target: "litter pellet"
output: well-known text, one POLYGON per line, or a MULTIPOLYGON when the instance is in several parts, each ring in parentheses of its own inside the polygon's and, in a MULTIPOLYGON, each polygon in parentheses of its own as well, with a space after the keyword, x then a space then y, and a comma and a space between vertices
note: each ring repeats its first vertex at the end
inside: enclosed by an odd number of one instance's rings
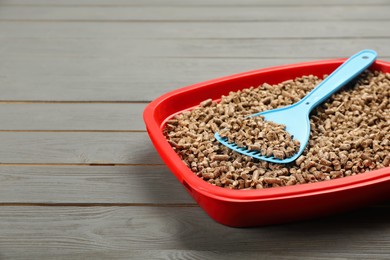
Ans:
POLYGON ((260 189, 330 180, 360 174, 370 174, 369 171, 390 166, 390 73, 364 71, 358 79, 347 85, 321 105, 312 111, 310 118, 311 132, 309 142, 304 152, 295 162, 288 164, 275 164, 251 158, 232 151, 215 140, 214 133, 229 135, 238 144, 260 152, 282 158, 295 152, 293 138, 283 134, 283 126, 276 124, 266 127, 262 118, 258 117, 248 120, 249 115, 263 111, 290 105, 300 100, 322 80, 316 76, 310 75, 288 80, 274 85, 264 83, 259 86, 240 90, 221 97, 218 103, 210 99, 201 102, 198 108, 178 114, 167 122, 164 132, 169 143, 187 166, 200 178, 213 185, 230 189, 260 189))
POLYGON ((213 155, 211 158, 212 161, 227 161, 229 159, 229 155, 225 154, 221 155, 213 155))

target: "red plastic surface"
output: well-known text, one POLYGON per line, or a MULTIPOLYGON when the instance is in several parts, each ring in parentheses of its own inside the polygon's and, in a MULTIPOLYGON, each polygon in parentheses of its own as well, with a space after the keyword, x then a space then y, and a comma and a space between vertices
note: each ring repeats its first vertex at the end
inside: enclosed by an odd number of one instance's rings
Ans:
MULTIPOLYGON (((284 187, 271 188, 262 190, 232 190, 214 186, 198 178, 181 160, 166 140, 162 133, 164 122, 177 113, 195 107, 202 101, 209 98, 216 100, 232 91, 259 85, 265 82, 272 84, 295 78, 300 76, 312 74, 321 77, 325 74, 329 74, 341 64, 345 59, 329 60, 303 63, 267 68, 238 74, 196 84, 170 92, 156 99, 145 108, 143 116, 148 133, 156 149, 166 164, 179 181, 183 184, 194 199, 207 213, 214 220, 225 225, 239 227, 266 225, 306 219, 327 215, 356 208, 381 201, 390 198, 390 167, 377 170, 362 174, 328 181, 284 187)), ((376 61, 370 69, 390 72, 390 63, 382 61, 376 61)))

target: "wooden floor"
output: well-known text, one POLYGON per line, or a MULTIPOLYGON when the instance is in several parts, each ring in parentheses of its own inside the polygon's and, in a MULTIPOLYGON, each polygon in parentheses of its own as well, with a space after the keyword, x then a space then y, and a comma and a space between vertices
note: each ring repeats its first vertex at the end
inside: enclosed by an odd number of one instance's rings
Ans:
POLYGON ((0 0, 0 259, 280 259, 390 259, 390 202, 345 214, 304 222, 256 228, 236 229, 217 224, 202 211, 164 165, 148 138, 142 119, 142 111, 150 101, 168 91, 194 83, 234 73, 275 65, 337 57, 346 57, 364 48, 376 49, 381 59, 390 61, 390 1, 306 0, 287 1, 279 0, 197 0, 0 0))

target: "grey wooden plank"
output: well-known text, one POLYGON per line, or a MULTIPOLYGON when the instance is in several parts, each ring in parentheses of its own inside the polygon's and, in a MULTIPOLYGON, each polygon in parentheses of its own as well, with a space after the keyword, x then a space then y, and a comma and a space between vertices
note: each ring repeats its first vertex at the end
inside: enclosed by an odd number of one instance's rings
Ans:
POLYGON ((390 43, 390 39, 357 39, 352 41, 348 39, 291 39, 280 41, 273 39, 260 40, 256 39, 161 39, 153 41, 149 39, 127 39, 123 40, 78 38, 65 39, 53 38, 1 38, 0 42, 3 48, 2 60, 5 64, 0 72, 0 90, 2 94, 0 100, 94 101, 149 101, 168 91, 191 84, 222 76, 263 67, 312 60, 347 56, 361 49, 369 47, 377 50, 382 58, 389 59, 390 53, 387 47, 390 43))
POLYGON ((235 256, 250 257, 249 259, 267 259, 271 258, 296 259, 386 259, 390 253, 389 232, 390 226, 389 222, 390 212, 389 207, 373 207, 334 217, 285 225, 242 229, 233 229, 213 222, 200 208, 144 207, 3 207, 0 212, 0 250, 2 258, 21 259, 25 258, 32 259, 62 258, 83 259, 87 258, 100 259, 112 258, 145 259, 165 258, 176 259, 179 255, 193 259, 231 259, 235 256))
POLYGON ((248 21, 351 21, 390 20, 389 14, 390 6, 327 6, 325 12, 323 6, 244 6, 231 6, 219 4, 214 6, 159 6, 155 7, 151 6, 110 6, 109 8, 106 6, 68 6, 67 8, 51 6, 3 6, 0 10, 0 21, 36 20, 40 21, 44 20, 53 21, 125 21, 129 22, 136 21, 213 21, 225 21, 230 22, 235 21, 239 21, 243 22, 248 21))
MULTIPOLYGON (((18 100, 23 101, 138 101, 150 101, 169 91, 200 82, 241 72, 274 66, 323 59, 327 58, 258 58, 200 58, 186 57, 182 58, 130 59, 97 61, 96 59, 80 59, 72 65, 68 61, 74 58, 58 59, 57 63, 54 58, 40 59, 44 63, 51 65, 44 68, 33 66, 37 58, 26 57, 19 61, 9 59, 9 68, 3 68, 0 74, 7 78, 5 83, 0 85, 0 101, 18 100), (59 72, 67 70, 72 76, 65 76, 59 72), (82 74, 72 74, 86 67, 82 74), (20 72, 24 73, 25 77, 19 77, 20 72), (45 76, 49 70, 50 76, 45 76)), ((351 55, 359 49, 347 52, 351 55)), ((127 121, 131 122, 131 112, 127 121)), ((342 56, 333 55, 333 58, 342 56)))
POLYGON ((276 249, 269 252, 258 252, 237 250, 233 252, 229 251, 222 252, 218 250, 212 250, 208 251, 204 250, 177 250, 173 249, 171 250, 146 250, 148 251, 136 250, 132 251, 131 254, 127 252, 113 252, 101 254, 96 253, 77 255, 76 259, 86 259, 84 257, 90 257, 94 259, 98 258, 103 259, 113 258, 118 259, 128 259, 130 255, 134 259, 170 259, 174 260, 179 259, 202 260, 207 259, 235 260, 239 259, 258 260, 276 259, 289 260, 316 260, 335 259, 339 260, 352 259, 361 259, 365 260, 370 259, 374 260, 377 259, 386 259, 386 253, 378 253, 354 255, 348 251, 348 252, 340 254, 343 256, 337 256, 336 253, 331 253, 330 256, 323 252, 318 252, 311 254, 307 253, 287 255, 291 252, 279 252, 275 253, 276 249))
POLYGON ((62 133, 50 132, 46 133, 38 132, 0 132, 0 163, 5 164, 9 163, 44 164, 48 163, 55 164, 161 164, 162 161, 153 147, 149 138, 145 132, 137 133, 109 133, 87 132, 78 133, 66 132, 62 133))
POLYGON ((175 204, 188 204, 193 205, 195 203, 183 187, 166 166, 132 166, 114 167, 108 166, 104 167, 100 166, 45 166, 41 167, 13 166, 2 166, 0 169, 0 181, 1 185, 0 194, 0 205, 6 203, 17 203, 21 204, 32 203, 95 204, 162 204, 166 205, 175 204))
POLYGON ((163 38, 276 38, 280 39, 297 38, 365 38, 389 36, 389 31, 385 29, 390 26, 390 21, 344 21, 346 22, 334 21, 303 22, 295 21, 241 22, 233 22, 229 23, 219 22, 137 22, 133 23, 129 22, 97 22, 89 21, 84 22, 76 21, 72 22, 66 21, 50 22, 40 21, 35 22, 29 21, 9 22, 0 22, 0 30, 2 37, 13 37, 17 36, 30 37, 56 37, 60 38, 69 37, 78 37, 80 38, 93 37, 117 39, 130 38, 146 38, 150 39, 163 38))
MULTIPOLYGON (((81 38, 73 37, 61 38, 38 36, 40 37, 0 37, 0 44, 3 49, 2 58, 7 64, 6 69, 12 70, 13 63, 21 67, 23 62, 29 67, 34 61, 43 65, 41 70, 49 68, 60 62, 75 66, 84 60, 88 62, 110 62, 125 66, 132 66, 127 69, 129 74, 133 71, 139 73, 144 69, 142 60, 147 58, 146 62, 152 66, 156 63, 163 62, 158 58, 246 58, 257 59, 268 58, 277 59, 322 58, 345 57, 357 50, 368 48, 375 49, 381 57, 390 58, 390 51, 387 47, 390 43, 390 33, 383 38, 331 39, 318 39, 314 38, 304 39, 264 39, 248 38, 242 39, 226 38, 222 39, 214 38, 184 39, 180 38, 140 39, 125 38, 116 40, 104 38, 81 38)), ((91 63, 81 65, 88 66, 85 70, 90 71, 91 63)), ((73 72, 71 76, 78 75, 73 72)))
POLYGON ((193 1, 187 0, 164 0, 163 2, 159 0, 113 0, 109 1, 105 0, 84 0, 81 2, 77 0, 35 0, 32 2, 28 0, 2 0, 2 5, 17 5, 28 6, 33 5, 66 6, 96 6, 94 5, 103 6, 130 6, 134 5, 145 6, 164 6, 168 5, 183 6, 201 6, 226 5, 230 6, 243 5, 254 5, 258 6, 269 5, 273 6, 286 5, 296 6, 297 5, 315 5, 313 6, 322 5, 328 6, 339 5, 389 5, 389 0, 371 0, 368 2, 365 0, 319 0, 315 1, 307 0, 296 0, 292 1, 280 0, 227 0, 229 1, 221 0, 212 0, 214 1, 204 0, 193 1))
POLYGON ((201 59, 144 59, 121 58, 100 60, 95 59, 67 57, 61 58, 48 57, 38 58, 31 56, 27 56, 20 59, 8 59, 7 66, 0 72, 5 78, 4 83, 0 85, 1 96, 0 100, 10 100, 35 101, 39 100, 50 101, 149 101, 154 99, 168 91, 214 78, 245 71, 275 65, 303 61, 308 59, 239 59, 226 59, 220 60, 211 58, 201 59), (33 66, 38 59, 44 66, 33 66), (60 71, 68 71, 66 76, 60 71), (25 76, 20 78, 20 73, 25 76))
POLYGON ((67 103, 65 104, 57 103, 0 103, 0 131, 9 130, 38 130, 93 131, 141 131, 145 129, 142 117, 142 112, 146 105, 142 103, 125 104, 123 103, 102 103, 98 104, 92 103, 67 103))

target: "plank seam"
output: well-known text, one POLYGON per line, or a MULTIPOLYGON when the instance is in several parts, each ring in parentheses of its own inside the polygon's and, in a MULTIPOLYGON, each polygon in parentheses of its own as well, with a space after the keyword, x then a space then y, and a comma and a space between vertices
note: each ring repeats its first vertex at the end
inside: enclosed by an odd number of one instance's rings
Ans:
POLYGON ((89 7, 87 8, 96 7, 105 7, 103 8, 112 7, 117 8, 124 7, 144 7, 148 8, 165 7, 213 7, 220 8, 221 6, 229 8, 246 7, 331 7, 367 7, 365 6, 376 7, 389 6, 389 4, 380 3, 376 4, 361 4, 363 3, 355 4, 335 4, 330 4, 295 4, 244 4, 240 5, 234 4, 228 5, 230 4, 217 5, 213 4, 207 5, 203 4, 195 5, 182 5, 178 4, 172 5, 167 4, 163 5, 154 5, 132 4, 90 4, 92 5, 84 4, 1 4, 0 6, 7 7, 89 7))
POLYGON ((112 20, 84 19, 56 19, 58 20, 52 19, 0 19, 0 22, 5 23, 13 22, 18 23, 261 23, 272 23, 276 22, 295 23, 299 23, 308 22, 312 23, 335 22, 339 23, 340 22, 386 22, 390 21, 389 19, 369 19, 365 20, 357 19, 337 19, 325 20, 327 19, 319 20, 310 19, 302 20, 291 20, 283 19, 285 20, 275 19, 268 19, 260 20, 262 19, 240 20, 156 20, 140 20, 132 19, 112 20))
POLYGON ((28 132, 37 133, 144 133, 147 131, 145 130, 34 130, 36 129, 28 130, 1 130, 0 128, 0 133, 3 132, 13 132, 17 133, 19 132, 24 133, 28 132))
POLYGON ((0 202, 0 207, 11 206, 16 207, 21 206, 25 207, 26 206, 31 206, 54 207, 174 207, 178 208, 183 207, 199 207, 199 205, 195 203, 171 203, 173 204, 167 203, 112 203, 38 203, 18 202, 0 202))
POLYGON ((30 103, 39 104, 119 104, 147 104, 151 102, 149 101, 144 100, 136 101, 69 101, 63 100, 65 101, 59 100, 54 100, 50 101, 44 100, 0 100, 0 104, 32 104, 30 103))
POLYGON ((91 163, 87 164, 79 163, 0 163, 0 167, 17 166, 35 167, 48 166, 48 167, 53 166, 65 166, 63 167, 76 166, 93 167, 97 166, 99 167, 110 166, 120 167, 129 166, 151 166, 156 167, 161 166, 165 166, 165 164, 128 164, 108 163, 91 163))

